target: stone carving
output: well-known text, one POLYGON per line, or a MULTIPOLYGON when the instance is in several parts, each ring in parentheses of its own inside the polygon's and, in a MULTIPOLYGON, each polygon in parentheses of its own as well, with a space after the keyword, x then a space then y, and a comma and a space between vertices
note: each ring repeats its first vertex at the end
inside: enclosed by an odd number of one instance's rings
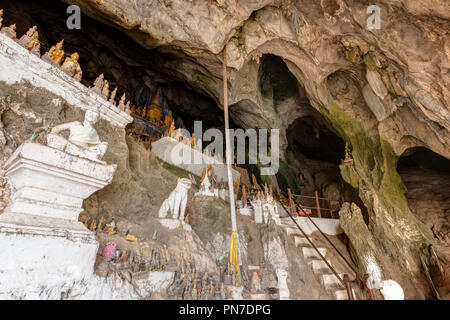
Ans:
POLYGON ((14 39, 15 40, 17 36, 16 35, 16 25, 14 24, 7 27, 3 27, 1 30, 1 32, 5 34, 12 39, 14 39))
POLYGON ((384 280, 382 283, 381 289, 380 290, 385 300, 404 300, 404 293, 402 288, 398 283, 393 280, 384 280))
POLYGON ((179 178, 178 183, 176 187, 169 196, 169 198, 164 201, 159 211, 159 218, 166 218, 169 212, 172 214, 172 219, 178 219, 183 222, 184 218, 187 201, 188 195, 188 191, 190 188, 192 183, 191 180, 184 178, 179 178))
POLYGON ((83 123, 76 121, 59 125, 53 128, 47 139, 48 146, 52 147, 70 154, 95 161, 100 162, 108 147, 108 142, 101 142, 97 132, 93 126, 99 119, 99 111, 88 110, 85 114, 85 118, 83 123), (68 140, 58 134, 65 130, 70 130, 70 135, 68 140))
POLYGON ((74 53, 69 57, 67 57, 61 68, 67 74, 72 77, 79 82, 81 81, 82 75, 82 70, 78 62, 79 58, 79 54, 78 53, 74 53))

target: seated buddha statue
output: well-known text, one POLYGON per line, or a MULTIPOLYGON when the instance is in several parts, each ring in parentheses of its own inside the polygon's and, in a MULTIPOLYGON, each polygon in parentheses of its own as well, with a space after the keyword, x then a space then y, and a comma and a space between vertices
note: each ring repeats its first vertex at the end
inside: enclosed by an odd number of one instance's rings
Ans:
POLYGON ((40 47, 39 34, 37 31, 31 36, 31 40, 28 42, 27 47, 29 51, 39 57, 40 57, 40 47))
POLYGON ((85 117, 83 124, 79 121, 75 121, 68 123, 55 126, 51 131, 47 138, 48 147, 52 147, 70 154, 95 161, 100 162, 106 151, 109 143, 101 141, 97 132, 93 125, 99 120, 99 110, 86 110, 85 117), (68 139, 66 139, 60 135, 61 131, 69 130, 70 134, 68 139))
POLYGON ((82 75, 82 71, 80 66, 78 62, 79 57, 78 53, 73 53, 71 56, 66 58, 61 68, 67 74, 75 79, 80 82, 81 80, 82 75))
POLYGON ((52 64, 53 65, 57 65, 59 66, 64 56, 63 44, 64 40, 62 40, 54 46, 52 46, 48 52, 43 55, 42 59, 52 64))

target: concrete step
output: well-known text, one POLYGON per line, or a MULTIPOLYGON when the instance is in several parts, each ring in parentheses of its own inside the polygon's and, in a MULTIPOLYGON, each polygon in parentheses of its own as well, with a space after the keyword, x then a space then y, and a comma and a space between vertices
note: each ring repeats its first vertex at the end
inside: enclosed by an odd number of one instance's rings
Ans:
POLYGON ((288 236, 302 236, 302 235, 298 228, 296 227, 286 227, 285 229, 287 233, 288 236))
MULTIPOLYGON (((333 293, 337 300, 349 300, 348 297, 348 295, 346 289, 340 289, 342 290, 337 290, 333 291, 333 293)), ((353 289, 352 288, 353 294, 354 298, 355 297, 355 293, 353 289)))
POLYGON ((306 238, 298 236, 294 236, 294 241, 296 246, 299 247, 307 247, 311 248, 312 247, 306 238))
MULTIPOLYGON (((322 284, 328 289, 336 289, 340 290, 341 289, 345 289, 345 288, 342 284, 337 278, 334 274, 322 274, 321 276, 322 280, 322 284)), ((339 274, 340 278, 343 279, 343 274, 339 274)))
MULTIPOLYGON (((316 259, 314 259, 309 261, 309 264, 312 268, 314 273, 319 274, 332 274, 332 271, 322 259, 318 260, 316 259)), ((327 260, 330 265, 331 265, 331 261, 327 260)))
MULTIPOLYGON (((321 258, 318 253, 314 248, 303 247, 302 250, 303 254, 306 259, 315 259, 320 260, 321 258)), ((327 250, 326 248, 317 248, 322 255, 323 256, 325 257, 327 250)))

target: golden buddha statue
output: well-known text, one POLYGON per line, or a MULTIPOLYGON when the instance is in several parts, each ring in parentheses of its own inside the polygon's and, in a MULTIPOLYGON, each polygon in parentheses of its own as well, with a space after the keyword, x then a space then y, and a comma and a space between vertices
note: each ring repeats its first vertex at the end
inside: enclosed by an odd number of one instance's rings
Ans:
POLYGON ((102 92, 102 97, 106 100, 108 100, 109 94, 110 93, 109 88, 109 84, 108 80, 105 79, 103 83, 102 92))
POLYGON ((175 129, 175 124, 173 120, 172 119, 170 126, 168 136, 171 137, 172 137, 173 133, 175 129))
POLYGON ((257 184, 256 178, 253 172, 252 175, 252 185, 253 183, 252 188, 255 189, 259 189, 258 182, 257 184))
POLYGON ((75 79, 80 82, 81 80, 82 75, 82 71, 80 66, 78 62, 79 57, 78 53, 73 53, 71 56, 66 58, 61 68, 64 72, 75 79))
POLYGON ((65 52, 64 54, 63 46, 64 40, 62 40, 50 49, 51 58, 52 58, 51 63, 54 65, 60 65, 64 57, 65 52))
POLYGON ((32 36, 31 39, 27 45, 28 50, 39 57, 40 57, 40 47, 39 34, 36 30, 32 36))
POLYGON ((147 111, 147 109, 144 105, 143 111, 142 109, 141 117, 146 118, 148 114, 147 111))
POLYGON ((164 122, 164 126, 166 127, 170 125, 171 125, 171 124, 173 121, 172 117, 168 115, 166 115, 164 122))
POLYGON ((31 41, 32 37, 37 30, 37 26, 33 26, 25 33, 27 34, 22 35, 18 41, 18 43, 24 47, 28 47, 28 43, 31 41))
POLYGON ((195 133, 192 133, 191 137, 190 142, 191 147, 195 147, 195 143, 196 141, 195 137, 195 133))
POLYGON ((3 17, 3 9, 0 9, 0 29, 2 27, 3 17))

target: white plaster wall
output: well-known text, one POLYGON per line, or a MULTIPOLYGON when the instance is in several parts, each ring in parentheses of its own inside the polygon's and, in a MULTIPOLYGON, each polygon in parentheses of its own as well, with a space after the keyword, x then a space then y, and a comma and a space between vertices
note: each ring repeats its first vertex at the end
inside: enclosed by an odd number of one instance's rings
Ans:
MULTIPOLYGON (((332 235, 337 235, 342 233, 343 231, 340 226, 339 219, 335 219, 317 218, 312 217, 312 219, 315 223, 325 234, 332 235)), ((297 217, 296 220, 305 233, 309 235, 317 230, 310 220, 305 217, 297 217)))
POLYGON ((91 110, 99 106, 101 117, 116 126, 123 127, 127 124, 133 121, 132 117, 98 95, 92 92, 82 84, 71 78, 60 69, 51 65, 28 51, 13 40, 0 32, 0 80, 10 84, 26 81, 37 87, 43 88, 59 96, 72 105, 80 108, 84 110, 91 110))

